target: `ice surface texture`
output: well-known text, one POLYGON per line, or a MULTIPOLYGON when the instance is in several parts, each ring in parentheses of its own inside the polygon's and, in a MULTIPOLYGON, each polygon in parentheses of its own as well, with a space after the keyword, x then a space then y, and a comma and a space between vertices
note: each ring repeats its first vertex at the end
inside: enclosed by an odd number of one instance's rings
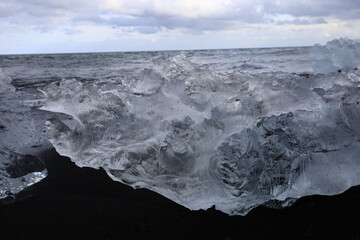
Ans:
POLYGON ((33 154, 47 145, 48 148, 49 146, 47 139, 45 123, 46 119, 50 116, 50 114, 37 109, 37 104, 36 102, 41 100, 27 100, 20 92, 16 91, 14 86, 11 85, 11 79, 0 70, 0 114, 1 112, 0 121, 0 149, 8 148, 12 151, 22 154, 33 154))
POLYGON ((27 187, 32 185, 44 179, 47 175, 47 171, 42 161, 36 157, 31 155, 23 155, 13 152, 9 150, 0 150, 0 199, 2 199, 10 196, 12 197, 27 187))
POLYGON ((214 205, 219 210, 232 215, 244 215, 256 206, 264 204, 269 205, 276 199, 284 206, 291 204, 294 199, 310 194, 337 194, 360 182, 360 70, 350 69, 325 75, 302 75, 276 72, 253 75, 236 72, 229 74, 217 74, 207 69, 198 69, 182 55, 170 57, 157 58, 150 69, 145 69, 131 78, 124 78, 121 84, 84 84, 76 80, 64 80, 57 84, 51 84, 43 90, 47 98, 43 110, 68 114, 77 122, 73 128, 56 119, 47 121, 51 142, 59 153, 69 157, 80 167, 104 168, 111 178, 136 188, 147 188, 157 192, 190 209, 206 209, 214 205))
POLYGON ((335 39, 326 43, 324 46, 317 44, 311 48, 310 54, 312 61, 313 69, 315 73, 329 73, 347 67, 355 67, 360 65, 360 40, 354 40, 343 38, 335 39))
POLYGON ((42 161, 36 157, 29 154, 35 154, 45 147, 49 145, 45 131, 45 118, 48 114, 24 105, 20 103, 21 94, 16 92, 14 87, 11 84, 11 79, 0 70, 0 159, 0 199, 10 196, 13 196, 25 188, 39 181, 47 176, 47 171, 42 161))

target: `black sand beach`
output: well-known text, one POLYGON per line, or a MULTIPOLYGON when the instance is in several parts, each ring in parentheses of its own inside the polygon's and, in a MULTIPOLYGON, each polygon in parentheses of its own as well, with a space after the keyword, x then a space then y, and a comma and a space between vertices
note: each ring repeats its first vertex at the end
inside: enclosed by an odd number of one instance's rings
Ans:
POLYGON ((79 168, 67 158, 59 156, 54 149, 42 154, 49 172, 48 177, 31 188, 22 192, 16 200, 3 200, 0 205, 0 237, 5 240, 16 239, 224 239, 318 239, 322 238, 337 239, 360 239, 360 187, 354 187, 342 194, 330 197, 326 196, 314 196, 302 198, 293 207, 282 209, 271 209, 264 207, 256 208, 246 216, 229 216, 213 209, 205 211, 191 211, 153 192, 143 189, 135 190, 120 183, 112 181, 103 170, 96 170, 88 168, 79 168))

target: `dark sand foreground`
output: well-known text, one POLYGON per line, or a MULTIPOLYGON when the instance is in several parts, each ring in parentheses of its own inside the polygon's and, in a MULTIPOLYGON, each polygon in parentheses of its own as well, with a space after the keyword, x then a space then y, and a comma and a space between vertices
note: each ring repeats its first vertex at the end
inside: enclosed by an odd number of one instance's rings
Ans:
POLYGON ((244 217, 239 216, 231 217, 213 209, 205 211, 191 211, 153 192, 146 190, 135 190, 120 183, 112 181, 103 170, 76 167, 68 158, 60 157, 55 151, 51 150, 43 154, 49 173, 47 178, 19 195, 16 200, 0 201, 0 240, 19 239, 133 239, 220 239, 224 240, 239 239, 349 239, 360 239, 360 187, 354 187, 340 195, 330 197, 324 196, 316 196, 301 198, 294 206, 284 209, 270 209, 263 207, 258 207, 244 217))

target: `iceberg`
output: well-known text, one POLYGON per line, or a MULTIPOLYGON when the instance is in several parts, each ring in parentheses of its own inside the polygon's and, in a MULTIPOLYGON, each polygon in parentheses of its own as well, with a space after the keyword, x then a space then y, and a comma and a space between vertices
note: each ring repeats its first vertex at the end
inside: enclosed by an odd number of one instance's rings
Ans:
MULTIPOLYGON (((65 114, 72 117, 72 122, 65 122, 55 117, 46 122, 50 141, 60 154, 69 157, 80 167, 103 168, 113 180, 138 188, 150 189, 192 210, 214 208, 231 215, 245 215, 256 206, 263 205, 271 206, 271 202, 278 201, 281 206, 288 206, 303 196, 317 194, 331 195, 340 193, 360 182, 360 70, 352 68, 326 74, 295 74, 280 72, 268 72, 255 75, 235 71, 231 73, 217 73, 205 68, 200 68, 181 55, 156 58, 149 67, 128 78, 124 77, 120 83, 86 83, 73 79, 64 79, 59 84, 53 83, 40 90, 46 95, 46 101, 41 110, 65 114)), ((328 53, 322 47, 316 46, 316 51, 328 53)), ((335 68, 343 67, 332 59, 335 68)))
POLYGON ((314 73, 328 73, 343 69, 343 68, 356 67, 360 65, 360 40, 355 40, 344 38, 335 39, 326 43, 324 46, 317 44, 311 48, 310 53, 311 60, 313 67, 314 73))

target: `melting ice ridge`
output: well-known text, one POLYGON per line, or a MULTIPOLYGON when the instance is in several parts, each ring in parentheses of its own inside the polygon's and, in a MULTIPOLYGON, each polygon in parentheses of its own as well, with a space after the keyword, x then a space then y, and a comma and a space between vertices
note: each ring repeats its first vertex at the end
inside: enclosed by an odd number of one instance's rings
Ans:
POLYGON ((293 74, 276 72, 253 75, 246 73, 219 74, 197 67, 181 55, 154 59, 151 69, 144 69, 134 77, 124 78, 120 84, 85 84, 76 80, 69 79, 50 85, 43 89, 47 99, 41 110, 64 113, 73 117, 75 122, 72 127, 55 118, 47 121, 50 141, 61 155, 68 156, 80 167, 104 168, 112 179, 137 188, 147 188, 161 194, 190 209, 206 209, 212 206, 231 215, 244 215, 258 205, 270 205, 273 200, 280 201, 283 206, 289 205, 302 196, 317 194, 334 195, 360 183, 360 69, 348 68, 338 72, 326 74, 293 74))

